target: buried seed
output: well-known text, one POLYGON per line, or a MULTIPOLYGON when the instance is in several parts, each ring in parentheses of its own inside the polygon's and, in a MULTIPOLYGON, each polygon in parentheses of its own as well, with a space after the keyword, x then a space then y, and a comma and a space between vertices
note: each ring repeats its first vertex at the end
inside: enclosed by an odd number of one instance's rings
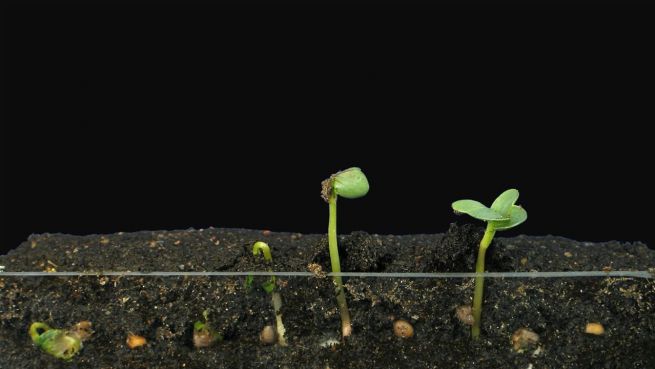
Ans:
POLYGON ((260 334, 260 341, 262 344, 269 345, 273 344, 276 342, 277 336, 276 330, 274 326, 272 325, 266 325, 262 330, 260 334))
POLYGON ((599 323, 586 323, 585 333, 600 336, 600 335, 604 335, 605 331, 603 325, 599 323))
POLYGON ((523 352, 530 347, 538 343, 539 339, 539 335, 527 328, 520 328, 514 332, 511 338, 511 342, 515 351, 519 353, 523 352))
POLYGON ((402 320, 398 320, 394 321, 393 326, 394 333, 397 337, 404 338, 409 338, 413 336, 414 335, 414 331, 413 327, 410 323, 406 321, 401 319, 402 320))
POLYGON ((128 348, 133 349, 144 345, 148 342, 147 341, 143 336, 135 335, 131 333, 129 333, 126 341, 128 348))

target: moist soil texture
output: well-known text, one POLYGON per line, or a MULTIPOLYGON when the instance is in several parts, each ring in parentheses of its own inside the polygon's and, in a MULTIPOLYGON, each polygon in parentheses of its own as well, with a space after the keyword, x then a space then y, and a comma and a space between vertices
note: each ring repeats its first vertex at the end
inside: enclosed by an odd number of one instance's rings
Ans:
MULTIPOLYGON (((201 276, 136 276, 14 277, 0 274, 0 369, 90 368, 99 369, 142 368, 441 368, 655 368, 655 279, 610 277, 562 278, 486 278, 480 340, 471 340, 469 327, 456 316, 457 307, 472 303, 473 279, 343 278, 353 325, 353 335, 342 341, 340 318, 332 279, 322 274, 331 270, 326 236, 252 230, 211 228, 199 230, 157 231, 81 236, 54 234, 35 235, 0 259, 5 271, 244 271, 312 271, 314 277, 278 277, 275 281, 283 303, 281 310, 288 346, 261 344, 260 333, 265 326, 276 324, 270 295, 260 287, 269 277, 256 276, 250 285, 245 277, 201 276), (27 333, 31 322, 42 321, 53 327, 66 328, 87 320, 92 322, 94 332, 71 362, 52 357, 35 346, 27 333), (203 313, 223 338, 211 347, 194 348, 193 322, 204 321, 203 313), (512 335, 521 328, 529 329, 540 337, 521 352, 513 350, 512 335), (251 247, 255 241, 266 241, 271 247, 274 262, 268 266, 261 256, 254 257, 251 247), (407 339, 394 335, 394 322, 401 319, 413 325, 413 335, 407 339), (146 345, 130 349, 125 343, 129 333, 146 338, 146 345), (585 334, 586 323, 601 323, 604 335, 585 334)), ((357 272, 472 272, 483 229, 473 224, 452 225, 446 234, 393 236, 358 232, 339 236, 342 270, 357 272)), ((496 238, 487 254, 486 271, 539 271, 654 270, 655 252, 640 243, 590 243, 549 236, 539 237, 496 238)))

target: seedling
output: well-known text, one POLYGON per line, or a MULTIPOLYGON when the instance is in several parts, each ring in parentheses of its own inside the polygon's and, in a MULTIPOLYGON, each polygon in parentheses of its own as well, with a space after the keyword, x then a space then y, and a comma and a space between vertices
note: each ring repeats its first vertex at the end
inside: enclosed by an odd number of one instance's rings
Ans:
POLYGON ((194 322, 193 341, 195 347, 200 348, 209 347, 215 343, 223 339, 222 335, 214 329, 211 325, 208 320, 208 316, 209 312, 207 309, 203 311, 204 322, 198 321, 194 322))
MULTIPOLYGON (((275 276, 272 276, 268 281, 263 283, 262 287, 267 293, 271 294, 272 302, 276 318, 276 324, 278 344, 281 346, 288 346, 285 337, 285 330, 282 318, 281 308, 282 306, 282 302, 280 294, 276 291, 275 276)), ((272 257, 270 249, 267 243, 260 241, 253 243, 253 255, 257 256, 261 253, 263 253, 265 261, 269 266, 268 270, 272 272, 270 265, 272 262, 272 257)))
MULTIPOLYGON (((329 214, 328 237, 332 273, 341 273, 337 239, 337 200, 338 196, 351 199, 362 197, 368 193, 369 189, 369 184, 367 179, 363 172, 357 167, 353 167, 334 174, 322 182, 322 197, 329 205, 329 214)), ((346 300, 341 276, 335 276, 334 281, 336 285, 336 295, 339 308, 342 326, 342 337, 348 337, 352 332, 351 320, 346 300)))
MULTIPOLYGON (((524 222, 527 218, 527 214, 526 210, 515 204, 519 196, 519 192, 515 189, 509 189, 498 196, 489 208, 477 201, 473 200, 459 200, 452 203, 452 207, 456 213, 462 213, 467 214, 477 219, 487 222, 487 226, 479 248, 476 264, 476 273, 480 274, 484 272, 485 266, 485 257, 486 251, 492 241, 496 231, 504 230, 512 228, 524 222)), ((473 305, 473 316, 472 335, 473 339, 478 339, 480 332, 480 322, 483 297, 484 277, 480 275, 475 278, 475 287, 473 305)))
POLYGON ((35 344, 45 352, 57 358, 69 361, 81 350, 83 341, 87 339, 93 333, 91 330, 91 323, 87 321, 83 321, 78 323, 69 330, 58 329, 54 329, 42 322, 36 322, 32 323, 29 329, 29 334, 35 344))

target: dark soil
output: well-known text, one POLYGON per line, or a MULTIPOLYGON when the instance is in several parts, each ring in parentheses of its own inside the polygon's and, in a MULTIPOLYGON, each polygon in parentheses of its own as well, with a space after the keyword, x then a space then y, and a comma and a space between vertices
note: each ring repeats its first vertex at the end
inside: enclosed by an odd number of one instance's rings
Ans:
MULTIPOLYGON (((473 287, 472 279, 405 279, 353 278, 346 279, 347 297, 353 321, 353 336, 334 346, 320 345, 330 339, 340 341, 340 323, 331 278, 311 277, 277 278, 284 305, 282 309, 289 347, 265 346, 258 341, 261 328, 275 322, 270 297, 258 285, 267 279, 257 277, 249 291, 242 277, 40 277, 20 278, 5 276, 0 279, 0 369, 92 368, 97 369, 142 368, 487 368, 655 368, 655 280, 628 278, 486 279, 481 340, 470 340, 470 327, 460 323, 455 315, 456 306, 471 303, 473 287), (33 321, 43 321, 54 327, 66 328, 81 320, 92 320, 95 332, 72 362, 61 361, 41 352, 32 343, 26 331, 33 321), (208 308, 210 320, 225 338, 212 348, 194 349, 191 328, 208 308), (510 341, 513 332, 526 326, 541 336, 538 344, 522 353, 514 352, 510 341), (404 319, 413 324, 415 335, 407 340, 393 335, 393 319, 404 319), (128 332, 144 336, 148 344, 131 350, 125 343, 128 332), (587 322, 601 322, 606 329, 603 337, 583 333, 587 322)), ((267 266, 249 250, 254 241, 263 240, 271 245, 275 271, 307 271, 310 263, 319 263, 324 271, 330 271, 326 236, 229 229, 207 229, 179 231, 153 231, 100 236, 36 235, 0 259, 6 271, 43 271, 50 267, 60 271, 265 271, 267 266)), ((394 236, 358 232, 340 237, 343 270, 385 272, 472 272, 482 229, 472 225, 452 226, 446 234, 394 236)), ((643 245, 612 242, 591 244, 557 237, 521 237, 497 239, 487 255, 487 271, 644 270, 655 267, 655 252, 643 245)))

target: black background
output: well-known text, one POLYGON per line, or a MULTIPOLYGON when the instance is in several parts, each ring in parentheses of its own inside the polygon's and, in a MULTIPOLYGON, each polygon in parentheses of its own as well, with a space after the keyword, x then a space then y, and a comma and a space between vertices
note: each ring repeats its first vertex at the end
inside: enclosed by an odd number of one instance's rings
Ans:
POLYGON ((516 187, 522 192, 519 202, 529 211, 529 221, 505 234, 554 234, 587 241, 620 240, 655 244, 646 210, 652 206, 652 139, 641 127, 652 122, 652 104, 643 88, 653 88, 646 48, 613 32, 571 30, 567 35, 481 27, 470 33, 446 26, 382 24, 342 33, 334 31, 343 25, 309 19, 289 27, 284 20, 264 24, 238 13, 236 22, 225 22, 235 14, 175 10, 13 10, 4 14, 3 91, 1 240, 3 252, 19 245, 30 233, 55 232, 81 234, 160 229, 235 227, 304 232, 326 232, 327 206, 320 198, 320 181, 334 172, 355 165, 363 168, 372 186, 365 199, 339 201, 339 230, 402 234, 443 232, 456 218, 449 204, 459 198, 473 198, 489 204, 505 188, 516 187))

